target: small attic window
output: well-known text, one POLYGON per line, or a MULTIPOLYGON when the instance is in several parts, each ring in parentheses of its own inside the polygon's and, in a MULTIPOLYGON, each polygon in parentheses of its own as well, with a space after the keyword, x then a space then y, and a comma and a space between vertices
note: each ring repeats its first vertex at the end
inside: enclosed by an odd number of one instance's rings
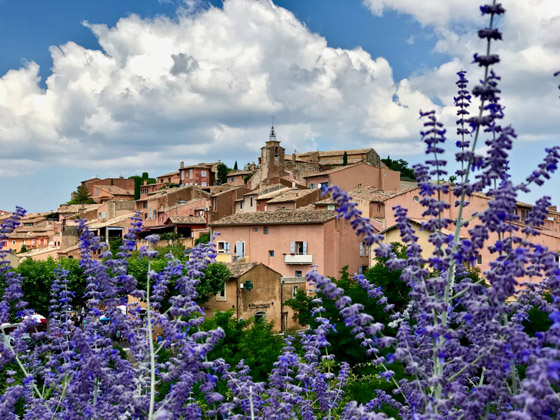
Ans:
POLYGON ((279 149, 277 145, 274 149, 274 156, 277 157, 279 156, 279 149))
POLYGON ((419 197, 418 196, 414 196, 413 199, 414 202, 418 202, 419 201, 419 197))

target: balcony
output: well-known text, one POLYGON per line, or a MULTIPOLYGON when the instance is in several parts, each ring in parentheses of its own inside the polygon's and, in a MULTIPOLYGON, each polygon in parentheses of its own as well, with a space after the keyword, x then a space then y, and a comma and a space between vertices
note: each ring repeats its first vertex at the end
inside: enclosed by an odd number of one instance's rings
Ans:
POLYGON ((309 254, 310 255, 304 255, 286 254, 285 257, 285 264, 304 265, 311 265, 313 262, 313 255, 309 254))

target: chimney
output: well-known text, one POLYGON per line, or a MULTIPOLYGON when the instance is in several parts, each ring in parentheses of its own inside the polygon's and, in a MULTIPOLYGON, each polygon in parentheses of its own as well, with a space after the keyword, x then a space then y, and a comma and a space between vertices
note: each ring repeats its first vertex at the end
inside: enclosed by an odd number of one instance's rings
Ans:
POLYGON ((180 169, 183 169, 184 167, 184 161, 181 161, 180 164, 180 169))
POLYGON ((147 185, 147 180, 144 180, 143 183, 144 186, 147 185))

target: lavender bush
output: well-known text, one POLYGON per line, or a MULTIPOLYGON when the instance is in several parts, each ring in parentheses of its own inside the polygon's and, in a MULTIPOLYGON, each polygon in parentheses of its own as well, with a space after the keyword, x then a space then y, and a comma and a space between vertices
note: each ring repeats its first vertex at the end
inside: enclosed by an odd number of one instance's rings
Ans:
MULTIPOLYGON (((393 407, 403 419, 552 419, 560 417, 560 272, 552 252, 530 240, 544 223, 550 198, 539 199, 522 226, 514 212, 517 194, 545 181, 558 167, 560 148, 547 149, 543 163, 520 184, 514 184, 508 174, 508 152, 516 135, 512 128, 499 125, 504 110, 499 100, 499 77, 492 69, 500 58, 491 52, 491 44, 502 36, 493 23, 505 10, 497 2, 480 7, 490 24, 477 35, 488 42, 486 53, 473 57, 484 73, 481 83, 471 90, 481 103, 476 115, 469 116, 470 95, 465 72, 459 71, 458 96, 457 160, 461 163, 452 192, 457 196, 458 218, 452 221, 442 216, 449 205, 442 197, 453 187, 441 181, 447 174, 442 156, 446 133, 434 111, 421 112, 424 122, 423 138, 429 159, 415 168, 427 220, 422 227, 428 232, 435 252, 425 260, 405 208, 394 208, 403 242, 407 247, 406 258, 400 258, 364 218, 346 193, 334 186, 327 189, 339 204, 338 211, 392 268, 402 270, 402 278, 411 288, 409 307, 399 313, 378 287, 358 274, 355 281, 391 316, 395 336, 385 334, 386 327, 363 311, 363 306, 352 302, 334 282, 312 271, 306 277, 323 296, 333 300, 361 346, 367 349, 368 362, 378 367, 380 378, 392 384, 392 393, 376 390, 374 399, 363 405, 343 398, 348 380, 354 377, 349 366, 330 355, 327 334, 337 328, 325 316, 321 298, 314 299, 315 328, 298 337, 303 353, 296 351, 296 337, 286 337, 284 348, 266 382, 255 382, 244 362, 234 367, 207 356, 223 336, 222 329, 201 330, 202 312, 196 301, 196 286, 216 254, 212 245, 199 245, 185 265, 170 255, 165 269, 158 273, 150 270, 146 290, 138 290, 136 279, 127 273, 127 261, 141 224, 138 219, 115 258, 88 230, 83 222, 79 225, 81 262, 87 277, 87 309, 84 326, 75 326, 71 319, 72 306, 66 271, 58 270, 52 288, 48 335, 35 334, 40 343, 31 349, 24 337, 34 324, 21 292, 21 279, 8 265, 5 251, 0 251, 0 273, 5 285, 0 307, 0 322, 24 318, 12 334, 0 341, 0 364, 9 378, 0 401, 0 419, 195 419, 199 418, 256 419, 387 419, 381 407, 393 407), (472 281, 465 268, 486 246, 495 256, 482 281, 472 281), (533 306, 548 314, 553 325, 546 331, 530 333, 523 327, 533 306), (464 220, 462 211, 476 192, 490 196, 488 207, 472 220, 464 220), (145 317, 139 306, 124 314, 116 307, 125 303, 129 294, 146 302, 145 317), (119 334, 131 345, 127 358, 114 348, 110 337, 119 334), (166 311, 159 309, 172 279, 176 289, 166 311), (396 361, 405 365, 406 377, 396 377, 390 366, 396 361), (476 152, 484 138, 487 151, 483 157, 476 152), (162 340, 153 340, 155 327, 161 329, 162 340), (112 322, 100 322, 101 308, 112 322), (538 279, 521 287, 520 281, 527 278, 538 279), (453 235, 443 234, 445 228, 455 231, 453 235), (100 249, 102 260, 92 257, 100 249)), ((18 209, 0 230, 0 240, 17 226, 24 210, 18 209)), ((155 250, 141 249, 141 254, 153 259, 155 250)))

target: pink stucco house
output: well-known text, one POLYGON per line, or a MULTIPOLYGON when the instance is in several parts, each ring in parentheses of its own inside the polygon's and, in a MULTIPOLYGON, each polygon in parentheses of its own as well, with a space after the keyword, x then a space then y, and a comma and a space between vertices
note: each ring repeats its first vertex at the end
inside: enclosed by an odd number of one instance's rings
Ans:
POLYGON ((368 266, 368 258, 360 238, 355 235, 348 221, 336 218, 336 212, 320 210, 279 210, 271 212, 261 212, 241 213, 226 217, 210 224, 213 234, 220 234, 215 239, 219 260, 227 262, 240 260, 262 263, 286 277, 303 277, 314 265, 320 273, 324 275, 337 277, 342 267, 348 265, 350 272, 359 272, 368 266))
POLYGON ((306 184, 308 188, 313 189, 319 188, 323 185, 331 186, 336 185, 346 190, 349 190, 357 186, 372 186, 384 190, 395 190, 400 188, 400 173, 396 171, 391 170, 386 167, 377 167, 363 162, 357 164, 339 167, 325 171, 305 176, 306 184))

